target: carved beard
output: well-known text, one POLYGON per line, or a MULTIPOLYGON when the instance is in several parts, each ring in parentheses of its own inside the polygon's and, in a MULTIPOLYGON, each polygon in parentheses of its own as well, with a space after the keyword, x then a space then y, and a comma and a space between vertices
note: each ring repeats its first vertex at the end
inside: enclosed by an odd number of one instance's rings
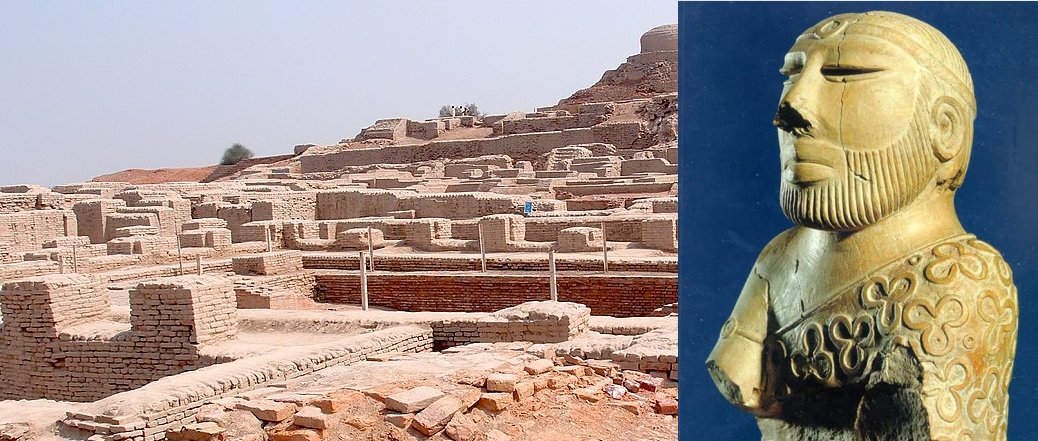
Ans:
MULTIPOLYGON (((806 186, 790 183, 783 179, 780 186, 780 205, 785 215, 796 224, 815 229, 831 231, 853 231, 875 223, 909 204, 931 180, 938 167, 937 159, 930 153, 925 112, 917 111, 913 118, 914 122, 900 139, 883 148, 869 151, 855 151, 845 150, 847 171, 844 176, 806 186)), ((917 109, 926 109, 925 105, 917 105, 917 109)))

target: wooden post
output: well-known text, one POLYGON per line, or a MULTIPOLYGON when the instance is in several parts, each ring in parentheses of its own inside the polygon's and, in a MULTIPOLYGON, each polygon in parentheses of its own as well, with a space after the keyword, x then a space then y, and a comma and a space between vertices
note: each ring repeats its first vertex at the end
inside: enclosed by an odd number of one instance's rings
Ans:
POLYGON ((605 224, 604 221, 601 225, 601 230, 603 245, 603 272, 608 274, 608 247, 605 224))
POLYGON ((267 253, 272 252, 272 242, 271 233, 268 225, 267 227, 266 225, 265 230, 266 249, 267 253))
POLYGON ((372 229, 370 225, 367 227, 368 239, 368 251, 370 262, 370 270, 373 271, 375 270, 374 265, 374 259, 372 239, 372 229))
POLYGON ((558 301, 557 288, 557 282, 556 267, 554 250, 549 250, 549 261, 550 283, 550 293, 551 301, 558 301))
POLYGON ((201 275, 203 274, 202 261, 202 256, 197 254, 196 259, 196 269, 197 275, 201 275))
POLYGON ((177 246, 178 262, 179 270, 178 275, 182 275, 184 274, 182 254, 181 238, 179 234, 177 236, 177 246))
POLYGON ((478 238, 479 246, 481 257, 481 272, 486 273, 486 257, 484 245, 483 232, 482 224, 478 224, 478 238))
POLYGON ((365 258, 365 254, 362 250, 360 253, 360 268, 361 290, 361 306, 364 311, 368 310, 368 299, 367 278, 367 274, 365 258))
POLYGON ((78 265, 77 246, 73 244, 72 249, 72 259, 73 273, 78 273, 78 265))

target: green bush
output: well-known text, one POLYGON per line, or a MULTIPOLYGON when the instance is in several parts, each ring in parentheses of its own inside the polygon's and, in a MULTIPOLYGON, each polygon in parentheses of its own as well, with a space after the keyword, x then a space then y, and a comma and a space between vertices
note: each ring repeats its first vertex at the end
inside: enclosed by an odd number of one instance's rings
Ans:
POLYGON ((252 151, 240 144, 236 143, 234 145, 226 150, 221 161, 220 165, 233 165, 245 159, 252 158, 254 155, 252 151))

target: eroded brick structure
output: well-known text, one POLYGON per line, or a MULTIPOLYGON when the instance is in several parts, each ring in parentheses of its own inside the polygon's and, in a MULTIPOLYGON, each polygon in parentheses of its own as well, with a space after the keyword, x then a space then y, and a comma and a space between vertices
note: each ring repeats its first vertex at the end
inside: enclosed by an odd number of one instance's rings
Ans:
POLYGON ((135 388, 160 378, 209 364, 198 355, 199 345, 234 337, 237 325, 233 289, 230 281, 216 276, 182 276, 141 283, 130 291, 130 326, 104 319, 110 311, 108 295, 96 277, 75 274, 42 276, 4 284, 0 294, 4 320, 0 330, 0 397, 11 399, 42 398, 71 401, 92 401, 118 392, 135 388))

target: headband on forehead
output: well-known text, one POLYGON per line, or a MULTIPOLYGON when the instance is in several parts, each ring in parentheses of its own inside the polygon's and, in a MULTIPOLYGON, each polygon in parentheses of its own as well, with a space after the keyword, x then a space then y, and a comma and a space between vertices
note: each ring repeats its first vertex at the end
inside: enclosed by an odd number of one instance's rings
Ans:
MULTIPOLYGON (((861 34, 884 39, 896 44, 907 52, 921 65, 937 75, 945 81, 945 86, 955 87, 962 96, 972 98, 973 94, 972 80, 965 68, 964 61, 960 61, 963 72, 959 72, 947 63, 950 54, 941 54, 934 49, 928 48, 900 29, 878 23, 858 21, 847 28, 847 32, 861 34), (901 38, 890 38, 896 36, 901 38)), ((961 56, 956 53, 955 56, 961 60, 961 56)), ((965 103, 972 107, 974 103, 965 103)))
POLYGON ((867 12, 858 14, 842 14, 830 18, 804 33, 800 38, 823 39, 842 32, 866 35, 889 41, 904 49, 915 61, 938 77, 943 86, 954 88, 965 101, 970 110, 976 112, 972 81, 966 65, 958 51, 945 36, 935 29, 921 21, 900 14, 885 12, 867 12))

